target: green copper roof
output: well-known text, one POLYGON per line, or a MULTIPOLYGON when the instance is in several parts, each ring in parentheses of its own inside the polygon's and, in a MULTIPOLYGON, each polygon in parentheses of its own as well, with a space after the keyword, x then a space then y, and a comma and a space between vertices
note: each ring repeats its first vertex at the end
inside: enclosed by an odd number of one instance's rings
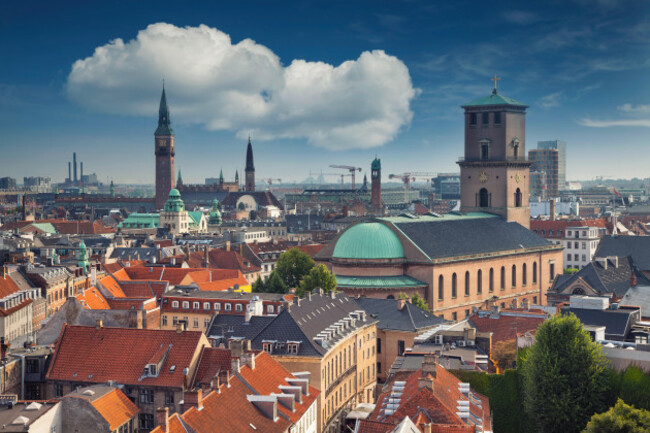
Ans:
POLYGON ((333 254, 333 258, 360 259, 387 259, 404 258, 404 251, 401 242, 395 233, 388 227, 382 223, 374 222, 369 222, 365 223, 360 223, 349 228, 342 234, 336 242, 333 254))
POLYGON ((191 220, 190 222, 190 226, 198 226, 200 223, 203 213, 199 211, 189 211, 188 214, 191 220))
POLYGON ((371 170, 381 170, 381 163, 379 158, 375 158, 372 162, 371 166, 371 170))
POLYGON ((159 109, 159 117, 158 126, 155 132, 155 135, 173 135, 173 129, 171 128, 171 124, 169 110, 166 97, 164 86, 163 87, 159 109))
POLYGON ((406 275, 396 276, 344 276, 336 275, 337 285, 338 287, 349 288, 393 288, 398 289, 407 288, 426 287, 427 283, 421 281, 406 275))
POLYGON ((157 213, 131 213, 125 220, 118 224, 118 228, 156 228, 160 226, 160 215, 157 213))
POLYGON ((463 220, 483 218, 498 218, 498 216, 491 214, 479 212, 468 212, 470 213, 460 214, 456 213, 442 214, 438 216, 431 215, 411 216, 382 217, 377 219, 394 223, 404 223, 427 222, 438 222, 436 221, 444 222, 452 220, 463 220))
POLYGON ((175 188, 169 191, 168 199, 164 206, 164 210, 168 212, 177 212, 184 211, 185 207, 184 203, 181 198, 180 192, 175 188))
POLYGON ((51 234, 56 234, 57 232, 56 228, 50 223, 32 223, 31 225, 36 228, 43 231, 43 232, 51 234))
POLYGON ((527 105, 505 96, 498 93, 490 93, 490 95, 476 99, 462 106, 463 108, 467 107, 480 106, 503 105, 511 105, 523 107, 527 107, 527 105))

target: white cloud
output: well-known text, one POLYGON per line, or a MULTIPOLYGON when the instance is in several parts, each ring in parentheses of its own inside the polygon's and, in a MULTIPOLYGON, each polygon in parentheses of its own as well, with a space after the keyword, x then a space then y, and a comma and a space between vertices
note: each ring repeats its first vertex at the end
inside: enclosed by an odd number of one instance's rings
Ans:
POLYGON ((635 105, 628 103, 626 103, 616 108, 619 110, 627 113, 640 114, 649 114, 650 112, 650 104, 648 105, 635 105))
POLYGON ((599 128, 614 127, 650 127, 650 119, 634 119, 612 120, 596 120, 585 118, 578 121, 579 124, 583 126, 599 128))
POLYGON ((563 92, 557 92, 550 94, 543 97, 537 102, 539 106, 545 109, 556 107, 560 105, 560 102, 563 97, 563 92))
POLYGON ((395 138, 401 128, 409 124, 412 118, 410 103, 419 94, 412 84, 408 69, 399 59, 380 50, 362 52, 359 58, 335 66, 321 62, 311 62, 295 59, 287 66, 268 48, 249 39, 233 44, 228 34, 206 26, 180 28, 170 24, 156 23, 139 32, 136 38, 127 42, 117 39, 97 48, 92 56, 74 63, 67 82, 67 92, 70 99, 89 109, 103 112, 156 117, 162 77, 165 81, 172 120, 205 125, 208 129, 235 131, 241 138, 251 133, 256 139, 269 140, 277 138, 306 138, 311 145, 332 149, 370 148, 383 145, 395 138))

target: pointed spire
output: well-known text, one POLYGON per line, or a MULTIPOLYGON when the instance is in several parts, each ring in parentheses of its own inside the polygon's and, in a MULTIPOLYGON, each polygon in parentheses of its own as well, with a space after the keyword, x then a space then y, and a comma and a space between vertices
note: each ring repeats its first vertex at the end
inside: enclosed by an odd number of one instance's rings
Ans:
POLYGON ((181 172, 180 167, 178 171, 177 185, 179 185, 183 184, 183 181, 181 172))
POLYGON ((171 127, 170 115, 164 86, 163 82, 163 88, 160 102, 159 111, 159 116, 158 127, 155 132, 155 135, 173 135, 173 130, 171 127))
POLYGON ((224 180, 223 171, 221 168, 220 173, 219 180, 220 184, 223 184, 224 180))
POLYGON ((248 139, 248 143, 246 157, 246 164, 245 171, 248 172, 253 172, 255 171, 253 158, 253 153, 251 140, 249 135, 248 139))
POLYGON ((235 177, 235 183, 239 183, 239 177, 238 170, 236 170, 235 177))

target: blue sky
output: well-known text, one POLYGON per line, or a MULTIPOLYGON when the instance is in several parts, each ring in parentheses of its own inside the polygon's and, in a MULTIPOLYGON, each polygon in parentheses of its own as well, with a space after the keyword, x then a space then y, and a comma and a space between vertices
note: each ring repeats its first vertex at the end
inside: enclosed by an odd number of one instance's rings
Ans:
POLYGON ((530 105, 527 120, 527 149, 533 148, 538 140, 563 139, 568 143, 567 179, 591 179, 596 176, 647 177, 650 152, 650 3, 642 1, 587 0, 535 2, 417 1, 372 1, 116 2, 4 2, 0 8, 0 151, 0 176, 48 175, 62 181, 74 150, 88 172, 96 172, 102 181, 153 183, 153 141, 161 84, 164 77, 176 136, 176 160, 186 182, 200 182, 223 171, 227 178, 244 169, 246 135, 252 134, 258 177, 279 177, 285 180, 303 180, 311 170, 331 172, 330 164, 358 165, 367 170, 376 153, 382 160, 384 175, 407 171, 456 172, 456 162, 462 151, 462 103, 491 92, 493 73, 500 75, 500 92, 530 105))

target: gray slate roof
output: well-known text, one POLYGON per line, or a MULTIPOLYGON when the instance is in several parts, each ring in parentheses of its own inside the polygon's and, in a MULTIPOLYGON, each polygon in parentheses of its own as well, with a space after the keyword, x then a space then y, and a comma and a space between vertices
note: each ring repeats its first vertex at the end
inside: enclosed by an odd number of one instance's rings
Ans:
POLYGON ((547 247, 554 245, 515 222, 508 222, 499 217, 488 218, 463 219, 446 221, 426 221, 400 222, 393 224, 400 230, 414 243, 432 259, 447 258, 528 248, 547 247))
POLYGON ((432 314, 424 311, 407 301, 402 311, 397 308, 398 300, 394 299, 371 298, 361 297, 354 301, 371 315, 378 320, 377 328, 384 330, 395 330, 411 332, 418 332, 421 330, 439 325, 448 322, 432 314))
POLYGON ((581 278, 592 288, 599 294, 605 294, 614 293, 619 297, 623 297, 630 287, 630 282, 632 273, 636 274, 637 284, 646 285, 650 285, 650 280, 646 277, 637 269, 631 257, 618 257, 618 265, 616 266, 609 260, 606 269, 601 263, 595 262, 590 263, 571 276, 564 276, 555 281, 551 291, 556 292, 560 292, 579 278, 581 278))
POLYGON ((608 339, 623 341, 628 337, 630 329, 634 322, 634 316, 635 310, 622 309, 616 310, 609 309, 603 310, 572 308, 562 308, 563 314, 574 313, 584 325, 601 326, 605 326, 605 338, 608 339))
POLYGON ((648 317, 650 314, 650 285, 636 285, 638 286, 629 289, 625 295, 620 301, 619 304, 623 306, 636 306, 641 308, 641 313, 642 317, 648 317))
POLYGON ((594 257, 623 256, 631 256, 634 262, 640 270, 645 271, 650 270, 650 236, 604 236, 600 242, 594 257))

